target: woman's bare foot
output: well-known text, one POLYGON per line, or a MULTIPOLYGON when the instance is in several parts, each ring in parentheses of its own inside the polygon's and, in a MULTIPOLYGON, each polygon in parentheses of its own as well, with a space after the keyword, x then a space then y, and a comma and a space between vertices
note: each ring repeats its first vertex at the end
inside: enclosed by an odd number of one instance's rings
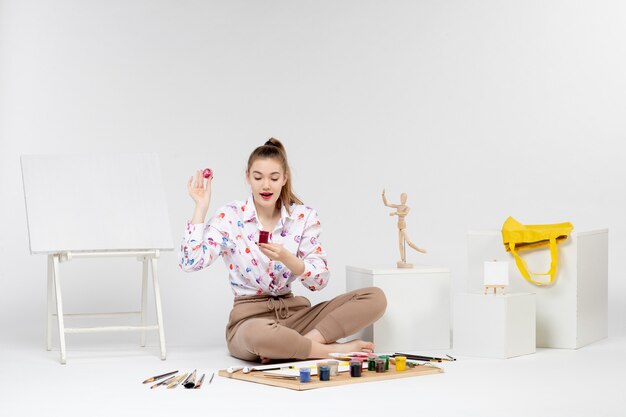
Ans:
POLYGON ((374 351, 374 343, 356 339, 345 343, 328 343, 317 329, 314 329, 303 336, 313 341, 314 345, 316 343, 325 345, 334 348, 329 352, 331 353, 366 352, 370 353, 374 351))
POLYGON ((310 358, 328 358, 330 353, 338 353, 361 352, 371 353, 375 350, 374 343, 357 339, 344 343, 337 343, 325 344, 314 341, 312 341, 311 351, 309 357, 310 358))
POLYGON ((271 358, 264 357, 260 357, 261 364, 266 364, 270 362, 271 360, 271 358))

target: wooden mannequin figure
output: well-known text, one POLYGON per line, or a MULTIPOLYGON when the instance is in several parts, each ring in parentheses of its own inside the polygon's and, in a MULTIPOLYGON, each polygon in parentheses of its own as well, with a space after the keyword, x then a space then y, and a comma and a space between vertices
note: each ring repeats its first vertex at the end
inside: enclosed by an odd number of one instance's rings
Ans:
POLYGON ((406 243, 415 250, 422 253, 426 253, 426 250, 420 248, 409 239, 406 229, 405 217, 409 212, 411 208, 406 205, 407 197, 407 193, 401 193, 401 204, 389 204, 385 195, 385 190, 383 190, 382 197, 384 205, 396 209, 396 211, 389 214, 391 216, 398 215, 398 221, 397 225, 399 230, 399 244, 401 260, 397 262, 397 268, 413 268, 412 264, 406 262, 406 243))

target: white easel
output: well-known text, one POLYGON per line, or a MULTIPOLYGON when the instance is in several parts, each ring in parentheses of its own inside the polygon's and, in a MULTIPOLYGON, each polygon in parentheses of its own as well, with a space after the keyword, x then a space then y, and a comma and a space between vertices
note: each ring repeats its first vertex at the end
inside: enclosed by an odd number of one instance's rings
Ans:
POLYGON ((484 296, 492 292, 493 295, 497 295, 499 288, 501 295, 506 295, 506 287, 509 285, 508 262, 495 261, 484 261, 484 268, 483 278, 484 282, 484 296))
POLYGON ((166 350, 161 305, 160 290, 158 282, 157 265, 157 259, 159 255, 159 250, 148 250, 144 251, 120 251, 66 252, 48 255, 47 321, 47 351, 52 350, 52 328, 55 315, 58 323, 60 350, 60 362, 64 365, 66 361, 65 334, 72 333, 88 333, 110 331, 141 331, 141 346, 146 347, 146 330, 155 330, 159 332, 160 351, 162 360, 166 360, 166 350), (135 256, 143 264, 142 273, 141 311, 131 312, 103 313, 86 313, 64 314, 60 281, 60 263, 79 258, 128 257, 135 256), (64 317, 92 317, 131 316, 140 314, 141 326, 114 326, 80 327, 69 328, 64 325, 64 317), (157 325, 147 325, 147 290, 149 270, 149 263, 151 268, 157 320, 157 325))
POLYGON ((172 250, 172 246, 165 195, 161 183, 159 164, 157 154, 123 154, 119 155, 68 155, 22 156, 22 166, 31 254, 47 254, 47 322, 46 349, 52 350, 52 329, 55 316, 58 324, 61 363, 66 364, 65 334, 118 331, 141 331, 141 346, 146 346, 146 331, 158 331, 161 359, 166 360, 166 352, 157 264, 161 250, 172 250), (141 311, 126 312, 65 314, 63 308, 60 263, 81 258, 110 258, 114 257, 136 257, 142 266, 141 311), (116 317, 139 316, 141 325, 131 326, 65 327, 64 318, 116 317), (147 290, 150 271, 152 276, 157 325, 147 325, 147 290), (97 232, 87 233, 84 225, 98 218, 97 232), (72 192, 68 192, 67 183, 74 186, 72 192), (76 175, 83 172, 91 172, 91 175, 76 175))

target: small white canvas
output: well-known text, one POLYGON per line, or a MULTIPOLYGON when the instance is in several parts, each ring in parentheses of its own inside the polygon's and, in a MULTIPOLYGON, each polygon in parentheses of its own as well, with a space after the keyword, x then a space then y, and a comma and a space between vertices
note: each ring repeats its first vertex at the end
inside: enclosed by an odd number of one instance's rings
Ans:
POLYGON ((509 263, 502 261, 485 261, 484 264, 484 285, 497 286, 505 286, 509 285, 509 263))

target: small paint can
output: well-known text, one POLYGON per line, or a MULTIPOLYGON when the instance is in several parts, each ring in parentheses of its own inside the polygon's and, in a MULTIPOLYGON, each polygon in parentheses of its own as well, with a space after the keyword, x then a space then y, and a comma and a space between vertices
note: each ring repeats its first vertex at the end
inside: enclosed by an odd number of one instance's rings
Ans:
POLYGON ((376 365, 375 367, 376 361, 376 357, 369 357, 368 360, 368 371, 375 371, 376 369, 376 365))
POLYGON ((267 231, 259 231, 259 238, 258 243, 268 243, 269 241, 269 232, 267 231))
POLYGON ((319 378, 320 375, 320 368, 323 366, 328 366, 328 363, 326 362, 317 362, 316 364, 317 370, 317 374, 319 378))
POLYGON ((379 358, 385 359, 385 371, 389 370, 389 356, 387 355, 380 355, 379 358))
POLYGON ((330 367, 325 365, 319 367, 319 380, 322 381, 329 381, 330 379, 330 367))
POLYGON ((339 363, 338 361, 328 361, 327 363, 330 368, 330 374, 332 378, 332 376, 336 376, 338 375, 339 363))
POLYGON ((351 377, 361 377, 362 366, 362 362, 360 361, 350 361, 350 373, 351 377))
POLYGON ((375 361, 375 369, 376 373, 384 373, 385 371, 385 359, 383 358, 377 358, 375 361))
POLYGON ((300 368, 300 382, 303 383, 309 383, 311 379, 311 372, 310 368, 306 367, 302 367, 304 368, 300 368))
POLYGON ((396 371, 405 371, 406 369, 406 357, 404 356, 396 356, 395 359, 395 367, 396 371))

